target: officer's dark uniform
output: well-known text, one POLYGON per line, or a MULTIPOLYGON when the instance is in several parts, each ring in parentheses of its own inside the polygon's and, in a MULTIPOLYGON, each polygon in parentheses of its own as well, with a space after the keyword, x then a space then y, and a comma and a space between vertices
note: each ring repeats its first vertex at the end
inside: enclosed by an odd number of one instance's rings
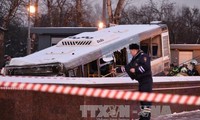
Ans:
MULTIPOLYGON (((152 92, 152 84, 153 82, 151 68, 150 61, 150 57, 142 51, 140 49, 137 54, 133 57, 130 63, 129 63, 125 66, 125 70, 129 76, 130 76, 132 80, 137 80, 139 84, 139 91, 142 92, 152 92), (131 67, 132 68, 135 68, 135 73, 130 72, 131 67)), ((151 102, 145 102, 141 101, 141 107, 142 109, 146 108, 150 108, 151 104, 151 102)), ((124 72, 121 68, 117 68, 116 71, 116 72, 121 73, 119 72, 124 72)), ((149 120, 150 118, 150 116, 146 118, 141 118, 143 116, 140 116, 140 118, 142 120, 149 120)))

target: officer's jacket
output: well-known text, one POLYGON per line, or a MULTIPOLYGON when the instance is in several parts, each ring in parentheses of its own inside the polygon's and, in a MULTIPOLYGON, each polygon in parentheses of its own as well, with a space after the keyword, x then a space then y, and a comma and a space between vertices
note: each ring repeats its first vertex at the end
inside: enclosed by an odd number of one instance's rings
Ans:
POLYGON ((120 68, 118 68, 115 70, 119 73, 122 72, 127 72, 127 74, 132 78, 130 79, 135 79, 139 81, 140 80, 150 77, 152 77, 151 69, 150 58, 149 56, 142 51, 141 50, 134 56, 136 57, 133 57, 130 63, 128 63, 125 67, 125 71, 124 71, 120 68), (135 73, 130 72, 131 67, 132 68, 135 68, 135 73))

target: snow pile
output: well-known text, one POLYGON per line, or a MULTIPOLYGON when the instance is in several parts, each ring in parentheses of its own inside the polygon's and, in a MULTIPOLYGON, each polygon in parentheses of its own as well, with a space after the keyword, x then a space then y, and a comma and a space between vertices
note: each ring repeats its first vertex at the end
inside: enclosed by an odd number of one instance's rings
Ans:
POLYGON ((200 110, 196 110, 194 111, 186 111, 188 112, 175 113, 167 115, 160 116, 156 118, 151 119, 154 120, 200 120, 200 110))

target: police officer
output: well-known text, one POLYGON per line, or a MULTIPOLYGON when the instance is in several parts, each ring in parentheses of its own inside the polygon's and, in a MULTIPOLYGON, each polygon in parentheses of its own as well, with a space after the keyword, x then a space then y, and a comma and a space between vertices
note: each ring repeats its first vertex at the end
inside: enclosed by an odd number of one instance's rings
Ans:
MULTIPOLYGON (((131 79, 134 79, 138 81, 139 85, 139 91, 142 92, 152 92, 152 84, 153 82, 151 68, 150 61, 150 57, 141 50, 140 51, 139 45, 135 44, 130 44, 129 46, 130 52, 133 57, 130 63, 129 63, 125 66, 120 67, 122 68, 118 68, 114 71, 118 73, 125 72, 129 75, 131 79)), ((139 113, 140 119, 141 120, 150 120, 151 114, 151 102, 146 102, 142 101, 140 102, 141 106, 141 112, 139 113)))

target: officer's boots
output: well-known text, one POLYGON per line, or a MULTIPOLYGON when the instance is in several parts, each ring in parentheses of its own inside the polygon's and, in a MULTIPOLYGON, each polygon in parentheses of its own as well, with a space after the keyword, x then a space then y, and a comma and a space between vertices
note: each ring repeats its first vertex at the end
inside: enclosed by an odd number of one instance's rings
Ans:
POLYGON ((147 107, 143 107, 142 109, 141 107, 141 110, 138 115, 139 115, 140 119, 139 117, 139 120, 150 120, 151 116, 151 109, 147 107))

